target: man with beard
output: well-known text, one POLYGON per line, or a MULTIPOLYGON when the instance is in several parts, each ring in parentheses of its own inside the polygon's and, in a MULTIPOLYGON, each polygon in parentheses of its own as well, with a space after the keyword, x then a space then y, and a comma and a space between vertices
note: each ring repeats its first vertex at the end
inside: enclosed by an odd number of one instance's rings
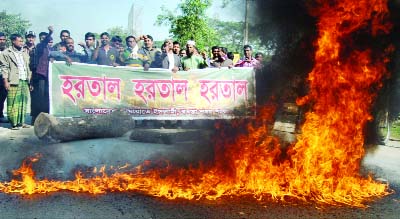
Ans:
MULTIPOLYGON (((71 62, 69 61, 75 62, 86 63, 88 59, 88 54, 83 54, 79 53, 74 50, 74 40, 71 38, 69 38, 65 40, 66 44, 66 50, 65 55, 69 57, 71 59, 66 61, 71 62)), ((87 51, 85 50, 84 50, 85 52, 87 51)))
MULTIPOLYGON (((1 72, 1 68, 0 70, 0 122, 3 123, 8 123, 8 121, 4 116, 3 112, 4 108, 4 103, 7 97, 7 91, 4 85, 4 83, 3 78, 1 72)), ((6 48, 6 37, 4 33, 2 32, 0 32, 0 55, 6 48)))
POLYGON ((233 61, 227 57, 228 50, 226 49, 228 48, 222 47, 216 48, 216 52, 215 52, 214 47, 212 49, 213 57, 212 61, 211 66, 219 68, 222 67, 233 67, 233 61))
POLYGON ((218 62, 219 54, 219 47, 217 46, 213 46, 211 49, 212 54, 212 58, 210 60, 210 67, 219 67, 217 66, 216 65, 217 60, 218 62))
POLYGON ((181 63, 182 61, 182 66, 183 70, 188 71, 192 69, 200 69, 208 67, 208 66, 206 62, 202 56, 196 55, 195 50, 195 42, 191 40, 189 40, 186 46, 187 56, 182 58, 181 63))
POLYGON ((66 43, 66 39, 70 38, 70 31, 68 30, 61 30, 60 35, 60 40, 62 40, 58 43, 57 43, 53 46, 53 50, 55 51, 59 51, 60 49, 60 44, 63 43, 65 44, 66 43))
POLYGON ((216 64, 219 67, 233 67, 233 63, 232 59, 229 59, 227 55, 228 53, 228 49, 225 47, 220 47, 219 49, 218 60, 216 64))
POLYGON ((105 32, 104 32, 100 35, 101 41, 101 46, 99 42, 98 41, 96 47, 93 53, 92 60, 97 62, 96 63, 99 65, 118 66, 119 60, 120 55, 118 50, 110 45, 110 37, 109 33, 105 32))
POLYGON ((25 116, 27 111, 27 107, 29 95, 29 91, 33 88, 29 85, 32 74, 29 68, 29 58, 28 54, 23 51, 23 39, 21 35, 17 34, 12 34, 10 38, 12 42, 12 46, 4 51, 0 56, 0 66, 3 77, 4 85, 7 91, 7 112, 8 118, 12 126, 11 130, 18 130, 20 127, 25 128, 29 128, 30 126, 25 124, 25 116))

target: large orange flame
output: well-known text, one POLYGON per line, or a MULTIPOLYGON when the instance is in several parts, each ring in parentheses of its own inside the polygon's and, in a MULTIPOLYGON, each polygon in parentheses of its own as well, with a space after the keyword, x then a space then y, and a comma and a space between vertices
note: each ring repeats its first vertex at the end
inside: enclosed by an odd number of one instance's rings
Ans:
POLYGON ((275 111, 274 107, 266 106, 259 111, 256 120, 245 123, 237 121, 233 124, 240 130, 246 127, 245 131, 236 131, 235 140, 223 134, 223 126, 219 127, 222 132, 217 141, 214 162, 209 165, 201 165, 195 168, 174 168, 170 166, 166 168, 146 170, 146 163, 131 171, 119 172, 109 175, 102 169, 96 177, 84 177, 82 173, 77 173, 75 180, 67 181, 37 180, 31 166, 35 159, 24 162, 20 169, 13 172, 21 178, 0 184, 0 191, 6 193, 18 193, 23 194, 46 193, 64 190, 97 194, 112 191, 134 191, 160 197, 194 199, 206 198, 211 199, 232 195, 252 195, 258 199, 269 198, 285 201, 287 197, 293 197, 301 200, 332 204, 342 204, 363 207, 366 201, 376 197, 381 197, 390 193, 387 185, 374 182, 371 177, 363 178, 359 173, 361 160, 364 154, 364 130, 366 123, 372 119, 369 112, 377 90, 382 86, 381 81, 389 75, 385 67, 388 61, 386 57, 390 49, 382 51, 380 56, 372 59, 372 51, 368 49, 356 49, 343 51, 343 42, 350 38, 355 31, 369 31, 372 37, 389 32, 390 26, 386 21, 388 10, 386 0, 359 0, 317 1, 311 11, 318 19, 319 37, 316 44, 315 66, 309 76, 309 94, 297 101, 299 105, 308 103, 312 104, 311 111, 306 114, 306 118, 297 142, 289 148, 283 156, 278 139, 270 134, 267 125, 271 123, 275 111))

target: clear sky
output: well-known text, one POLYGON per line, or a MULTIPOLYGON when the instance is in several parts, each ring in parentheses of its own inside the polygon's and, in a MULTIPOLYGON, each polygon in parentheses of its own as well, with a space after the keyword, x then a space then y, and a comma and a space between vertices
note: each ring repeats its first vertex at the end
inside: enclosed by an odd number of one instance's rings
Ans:
MULTIPOLYGON (((75 42, 83 41, 85 32, 92 32, 101 33, 112 27, 121 26, 126 30, 128 23, 128 15, 133 1, 137 6, 142 8, 142 30, 143 34, 149 34, 153 36, 154 40, 163 40, 169 37, 168 26, 155 26, 156 17, 161 13, 161 5, 171 10, 175 10, 180 0, 78 0, 70 0, 66 1, 54 0, 1 0, 0 7, 0 11, 4 10, 8 13, 19 14, 25 19, 29 20, 32 25, 30 29, 38 33, 46 30, 49 25, 54 25, 54 36, 55 42, 59 42, 59 32, 63 29, 67 29, 71 31, 71 35, 75 40, 75 42)), ((224 20, 236 20, 234 21, 244 20, 244 15, 243 8, 244 0, 235 0, 227 8, 221 8, 222 0, 214 0, 212 6, 207 12, 210 17, 215 17, 224 20)))

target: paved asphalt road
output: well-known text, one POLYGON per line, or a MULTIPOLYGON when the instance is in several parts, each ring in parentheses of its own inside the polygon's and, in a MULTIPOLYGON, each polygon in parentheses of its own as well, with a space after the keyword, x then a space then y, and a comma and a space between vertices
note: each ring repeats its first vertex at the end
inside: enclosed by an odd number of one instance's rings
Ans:
MULTIPOLYGON (((297 203, 286 204, 267 201, 259 202, 250 197, 241 197, 225 198, 214 201, 202 200, 198 201, 176 200, 171 201, 132 193, 111 193, 103 195, 93 196, 86 194, 75 194, 67 192, 60 192, 47 195, 35 195, 27 197, 0 193, 0 218, 124 218, 213 218, 218 219, 227 218, 284 218, 380 218, 385 219, 400 218, 400 196, 398 192, 378 200, 369 203, 370 207, 365 209, 346 207, 322 206, 311 203, 297 203)), ((33 135, 33 128, 15 131, 9 130, 5 124, 0 129, 0 181, 10 181, 10 171, 19 167, 23 158, 39 152, 43 156, 36 166, 38 177, 57 178, 68 178, 77 166, 81 167, 100 166, 104 164, 120 166, 126 162, 137 164, 145 160, 162 156, 172 160, 185 160, 187 163, 209 158, 212 153, 209 147, 198 142, 185 142, 181 144, 168 145, 143 143, 130 141, 125 137, 114 139, 98 139, 55 144, 47 144, 40 141, 33 135)), ((388 180, 392 189, 400 192, 400 143, 392 141, 385 146, 377 146, 370 149, 363 162, 363 169, 374 172, 376 176, 388 180)))

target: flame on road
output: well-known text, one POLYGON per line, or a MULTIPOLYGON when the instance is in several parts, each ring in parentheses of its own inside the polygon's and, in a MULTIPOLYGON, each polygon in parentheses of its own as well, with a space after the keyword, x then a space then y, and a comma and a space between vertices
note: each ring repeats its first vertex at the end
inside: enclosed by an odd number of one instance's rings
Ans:
POLYGON ((260 200, 267 198, 284 201, 289 197, 307 201, 337 205, 341 204, 364 207, 366 201, 389 194, 388 185, 376 182, 370 177, 365 178, 360 175, 360 164, 365 152, 364 148, 365 128, 367 122, 373 119, 370 113, 377 91, 381 88, 383 80, 389 76, 386 66, 389 61, 388 57, 392 48, 377 53, 368 48, 352 48, 354 33, 360 30, 369 33, 372 38, 390 32, 390 25, 387 21, 388 11, 386 0, 356 0, 326 1, 316 0, 309 10, 318 20, 318 38, 316 42, 315 66, 308 76, 309 88, 308 95, 297 100, 298 105, 311 104, 310 111, 306 113, 304 123, 295 143, 286 151, 282 151, 277 138, 272 136, 267 125, 272 123, 275 107, 265 106, 259 110, 256 120, 248 122, 234 120, 233 124, 237 129, 233 138, 222 125, 218 127, 220 132, 216 143, 213 163, 187 168, 169 166, 162 168, 146 168, 146 163, 131 170, 109 174, 103 169, 98 171, 97 175, 90 177, 78 172, 72 181, 60 181, 36 178, 31 166, 35 159, 26 160, 19 169, 14 171, 15 179, 0 184, 0 191, 4 193, 18 193, 23 194, 48 193, 63 190, 96 194, 117 191, 131 191, 171 199, 179 198, 190 199, 199 199, 204 198, 213 200, 223 196, 234 196, 251 195, 260 200))

